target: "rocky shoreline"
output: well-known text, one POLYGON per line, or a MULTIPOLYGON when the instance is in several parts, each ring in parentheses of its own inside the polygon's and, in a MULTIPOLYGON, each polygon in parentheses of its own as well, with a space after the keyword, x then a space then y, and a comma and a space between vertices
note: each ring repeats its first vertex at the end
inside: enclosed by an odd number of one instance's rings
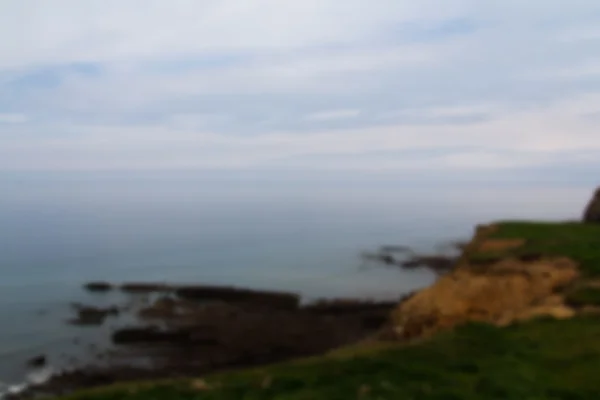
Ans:
MULTIPOLYGON (((106 305, 71 303, 72 316, 64 322, 80 328, 102 330, 107 336, 104 344, 87 343, 91 355, 83 364, 79 362, 52 372, 48 368, 54 364, 42 353, 35 360, 44 360, 43 364, 28 363, 34 368, 34 375, 43 377, 22 385, 13 385, 8 391, 8 399, 29 398, 40 395, 55 396, 86 388, 133 380, 196 376, 218 371, 261 365, 319 354, 370 338, 390 339, 390 316, 395 308, 412 294, 399 294, 397 298, 380 301, 356 298, 318 300, 303 304, 300 294, 226 286, 191 284, 180 285, 161 282, 129 282, 117 284, 100 280, 83 284, 83 289, 97 298, 106 299, 115 294, 124 299, 121 303, 106 305)), ((450 270, 458 258, 463 244, 453 243, 437 254, 418 254, 403 246, 383 246, 375 251, 361 255, 364 261, 375 267, 410 269, 425 268, 440 276, 450 270)), ((78 345, 79 339, 74 338, 73 343, 78 345)))
MULTIPOLYGON (((73 317, 65 322, 91 329, 105 328, 110 320, 110 345, 106 348, 95 348, 93 360, 83 365, 54 372, 46 381, 14 388, 7 398, 29 398, 41 395, 55 396, 86 388, 133 380, 193 376, 218 371, 265 364, 318 354, 365 339, 378 333, 387 322, 392 309, 398 304, 399 299, 387 301, 373 301, 357 299, 328 299, 302 305, 298 294, 204 285, 168 285, 160 283, 139 282, 116 285, 105 282, 89 282, 83 288, 99 296, 117 290, 127 294, 125 303, 103 307, 81 304, 72 304, 73 317), (111 321, 124 319, 128 321, 117 324, 111 321)), ((42 369, 53 362, 41 354, 28 362, 32 368, 42 369)))

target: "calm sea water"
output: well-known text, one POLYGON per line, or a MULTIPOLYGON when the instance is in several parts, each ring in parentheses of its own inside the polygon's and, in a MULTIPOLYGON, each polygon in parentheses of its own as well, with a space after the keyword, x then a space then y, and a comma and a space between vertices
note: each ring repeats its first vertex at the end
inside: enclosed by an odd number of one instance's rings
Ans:
POLYGON ((444 241, 469 238, 475 224, 501 218, 530 219, 540 218, 561 219, 577 218, 590 193, 588 187, 492 188, 441 189, 413 188, 376 188, 364 193, 347 186, 344 190, 320 188, 281 193, 272 188, 270 194, 254 191, 197 190, 189 186, 161 190, 149 184, 132 189, 125 184, 110 190, 106 184, 73 182, 46 186, 15 181, 5 185, 6 193, 0 201, 0 381, 16 382, 23 377, 26 358, 46 352, 54 363, 61 353, 70 351, 74 337, 92 338, 101 331, 70 327, 63 322, 69 315, 69 302, 110 302, 114 299, 99 300, 81 290, 81 284, 89 280, 195 282, 297 291, 307 298, 343 296, 359 296, 377 298, 393 297, 430 283, 434 278, 428 271, 360 270, 360 252, 386 244, 406 244, 425 251, 444 241))

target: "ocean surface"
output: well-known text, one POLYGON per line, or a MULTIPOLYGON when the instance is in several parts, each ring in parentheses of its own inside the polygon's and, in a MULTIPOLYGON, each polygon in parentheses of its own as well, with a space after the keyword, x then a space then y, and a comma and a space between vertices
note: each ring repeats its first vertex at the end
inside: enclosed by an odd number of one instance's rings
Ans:
POLYGON ((509 187, 426 188, 376 187, 363 191, 353 187, 335 188, 320 187, 279 192, 274 186, 269 191, 218 187, 199 191, 188 185, 160 190, 150 182, 138 185, 61 181, 45 185, 35 181, 14 179, 0 184, 3 193, 0 203, 0 382, 19 382, 26 372, 24 362, 37 354, 47 354, 54 365, 61 354, 73 352, 73 340, 102 340, 100 330, 72 327, 65 323, 71 302, 108 303, 115 299, 95 297, 82 290, 81 285, 89 280, 223 284, 268 289, 297 291, 307 299, 323 297, 354 297, 391 298, 429 284, 435 278, 430 272, 422 270, 409 272, 390 269, 361 269, 360 253, 384 245, 402 244, 427 252, 444 242, 470 238, 475 225, 498 219, 577 219, 591 192, 589 187, 509 187))

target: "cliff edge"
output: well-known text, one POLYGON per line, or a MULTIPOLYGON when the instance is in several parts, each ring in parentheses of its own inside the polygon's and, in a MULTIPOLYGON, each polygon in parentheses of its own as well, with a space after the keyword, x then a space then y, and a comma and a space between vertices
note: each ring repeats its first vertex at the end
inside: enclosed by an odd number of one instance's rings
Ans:
POLYGON ((469 321, 477 321, 503 326, 519 321, 541 316, 548 316, 560 319, 569 318, 579 313, 594 313, 600 311, 600 225, 573 222, 555 223, 525 222, 502 222, 478 227, 472 240, 466 247, 462 256, 453 270, 436 281, 433 285, 418 292, 399 305, 392 315, 393 334, 399 339, 410 339, 426 337, 469 321))

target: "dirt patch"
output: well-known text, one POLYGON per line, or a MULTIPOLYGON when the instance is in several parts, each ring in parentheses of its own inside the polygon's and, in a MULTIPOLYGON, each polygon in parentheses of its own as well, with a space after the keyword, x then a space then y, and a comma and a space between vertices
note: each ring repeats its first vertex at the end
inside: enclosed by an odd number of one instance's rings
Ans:
POLYGON ((411 338, 425 336, 470 320, 476 320, 502 325, 539 315, 553 315, 559 317, 567 317, 573 315, 573 310, 566 306, 557 292, 572 283, 579 275, 576 264, 565 257, 555 259, 544 259, 533 262, 525 262, 514 259, 505 259, 488 266, 484 272, 479 272, 468 265, 461 266, 451 273, 439 279, 434 285, 417 293, 398 307, 393 314, 394 329, 397 335, 403 338, 411 338))
POLYGON ((522 246, 526 242, 522 239, 485 239, 478 247, 478 251, 483 252, 500 252, 514 249, 522 246))
POLYGON ((593 315, 600 315, 600 307, 598 306, 585 306, 587 307, 583 307, 580 311, 582 314, 593 315))
POLYGON ((586 284, 587 287, 600 289, 600 280, 592 280, 588 282, 586 284))

